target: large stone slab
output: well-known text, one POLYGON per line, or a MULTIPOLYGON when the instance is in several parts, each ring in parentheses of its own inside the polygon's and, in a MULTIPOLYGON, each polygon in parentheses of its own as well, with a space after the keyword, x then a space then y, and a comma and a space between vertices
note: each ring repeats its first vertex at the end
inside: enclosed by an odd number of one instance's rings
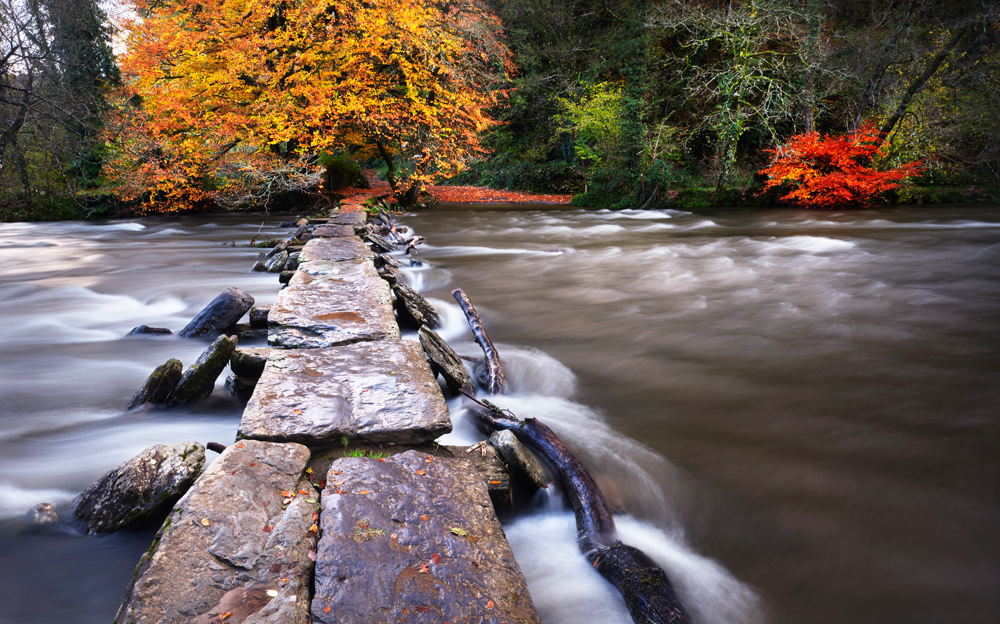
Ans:
POLYGON ((155 538, 153 547, 142 558, 114 622, 152 624, 238 622, 249 624, 307 624, 312 564, 310 553, 316 543, 317 492, 304 477, 310 453, 303 445, 279 444, 246 440, 230 445, 177 504, 155 538))
POLYGON ((432 440, 452 430, 448 408, 419 345, 410 341, 388 340, 360 343, 319 350, 300 350, 272 356, 245 409, 239 429, 239 436, 263 440, 300 442, 315 447, 341 442, 343 437, 356 442, 412 444, 432 440))
POLYGON ((269 314, 269 344, 289 348, 320 348, 357 342, 399 337, 399 329, 394 318, 389 286, 377 274, 371 261, 337 261, 313 260, 304 263, 285 289, 280 292, 269 314))
POLYGON ((349 211, 337 210, 330 213, 329 223, 333 225, 347 225, 355 227, 363 227, 366 220, 366 213, 358 207, 358 209, 349 211))
POLYGON ((372 258, 374 254, 357 236, 344 236, 336 238, 316 238, 308 242, 302 250, 299 257, 300 264, 312 261, 332 261, 336 262, 354 260, 359 260, 372 258))
POLYGON ((335 461, 328 474, 321 517, 323 533, 317 554, 315 593, 312 604, 313 622, 332 624, 446 622, 535 623, 539 621, 522 575, 491 506, 489 496, 479 476, 464 458, 445 459, 411 451, 381 461, 368 458, 346 458, 335 461))
POLYGON ((325 224, 321 225, 314 229, 311 235, 312 238, 354 237, 355 232, 355 228, 350 225, 325 224))

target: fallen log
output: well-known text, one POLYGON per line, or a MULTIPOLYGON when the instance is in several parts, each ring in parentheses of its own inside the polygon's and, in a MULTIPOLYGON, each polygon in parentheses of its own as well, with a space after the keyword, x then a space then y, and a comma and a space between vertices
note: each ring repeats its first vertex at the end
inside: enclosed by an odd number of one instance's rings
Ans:
POLYGON ((635 623, 690 624, 690 620, 664 571, 640 550, 622 543, 618 538, 613 518, 601 491, 589 473, 549 427, 531 417, 522 421, 486 401, 479 400, 467 392, 462 392, 476 404, 469 411, 474 423, 487 436, 499 430, 509 430, 525 445, 537 453, 556 474, 576 517, 580 548, 598 572, 619 590, 635 623))
POLYGON ((460 289, 455 289, 452 294, 465 314, 472 330, 476 341, 484 351, 486 359, 488 383, 485 388, 490 394, 503 394, 506 389, 506 381, 500 358, 490 339, 486 333, 479 315, 468 296, 460 289))

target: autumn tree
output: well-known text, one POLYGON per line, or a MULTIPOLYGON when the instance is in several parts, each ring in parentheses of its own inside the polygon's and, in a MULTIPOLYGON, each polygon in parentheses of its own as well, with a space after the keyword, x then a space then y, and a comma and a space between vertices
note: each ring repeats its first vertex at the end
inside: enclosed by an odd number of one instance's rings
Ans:
POLYGON ((779 199, 811 207, 833 208, 842 207, 862 207, 871 205, 885 192, 896 188, 902 180, 919 174, 923 168, 921 161, 880 170, 873 165, 873 161, 884 155, 884 135, 871 123, 865 123, 856 131, 840 136, 822 136, 817 132, 809 132, 791 137, 784 146, 769 151, 774 155, 770 166, 760 172, 768 176, 764 190, 792 185, 793 189, 779 199))
POLYGON ((500 84, 511 64, 495 17, 476 0, 449 2, 430 0, 214 0, 130 0, 138 18, 127 23, 128 51, 121 61, 127 84, 120 113, 120 156, 117 162, 118 187, 126 196, 160 198, 189 203, 207 200, 228 204, 264 201, 277 190, 307 187, 318 182, 318 153, 349 150, 386 159, 390 182, 400 200, 409 201, 435 176, 447 176, 457 171, 468 156, 481 151, 478 135, 494 123, 487 111, 503 96, 500 84))

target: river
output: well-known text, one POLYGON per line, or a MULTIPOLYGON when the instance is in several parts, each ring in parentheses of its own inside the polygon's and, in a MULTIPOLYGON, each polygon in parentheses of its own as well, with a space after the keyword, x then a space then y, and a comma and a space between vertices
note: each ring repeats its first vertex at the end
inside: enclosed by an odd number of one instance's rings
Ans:
MULTIPOLYGON (((461 286, 475 302, 509 370, 513 391, 501 402, 520 417, 537 417, 553 427, 593 471, 614 506, 622 539, 643 549, 666 568, 698 623, 987 622, 1000 621, 1000 316, 1000 206, 934 206, 846 213, 750 210, 617 212, 572 209, 474 210, 440 207, 402 221, 429 239, 407 276, 445 315, 444 335, 465 355, 477 350, 449 291, 461 286)), ((204 344, 167 338, 122 338, 136 324, 179 328, 221 289, 239 285, 266 305, 276 296, 275 276, 247 272, 257 252, 241 244, 277 234, 278 215, 113 221, 106 223, 0 224, 0 603, 0 623, 109 622, 151 531, 95 537, 25 530, 24 512, 42 500, 64 507, 101 473, 153 443, 232 441, 242 406, 220 390, 195 409, 126 414, 121 409, 151 369, 172 356, 191 363, 204 344)), ((573 518, 553 492, 538 497, 527 514, 504 514, 505 527, 545 624, 629 621, 617 597, 575 550, 573 518)), ((453 402, 456 430, 446 441, 466 444, 478 438, 453 402)))

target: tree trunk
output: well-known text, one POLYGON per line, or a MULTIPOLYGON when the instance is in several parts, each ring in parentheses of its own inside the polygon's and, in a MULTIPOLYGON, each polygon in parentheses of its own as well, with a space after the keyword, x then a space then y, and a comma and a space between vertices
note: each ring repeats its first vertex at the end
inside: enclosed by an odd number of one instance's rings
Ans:
POLYGON ((504 394, 506 387, 506 380, 499 356, 484 328, 481 319, 468 296, 460 289, 455 289, 452 294, 467 317, 476 341, 484 351, 488 372, 488 381, 486 389, 490 394, 504 394))

